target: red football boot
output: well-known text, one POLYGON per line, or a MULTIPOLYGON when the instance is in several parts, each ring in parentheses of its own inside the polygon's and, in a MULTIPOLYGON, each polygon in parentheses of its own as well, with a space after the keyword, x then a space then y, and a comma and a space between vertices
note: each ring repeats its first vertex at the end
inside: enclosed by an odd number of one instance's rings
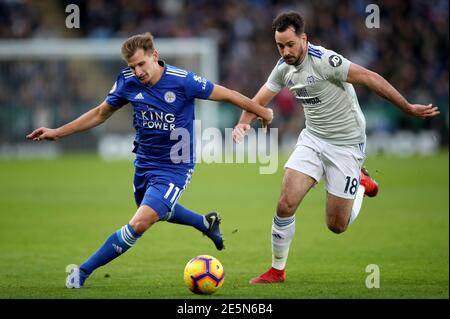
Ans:
POLYGON ((360 184, 365 187, 365 195, 370 197, 374 197, 377 195, 378 191, 378 185, 376 181, 371 178, 366 168, 364 167, 362 168, 361 169, 360 180, 360 184))
POLYGON ((270 283, 268 284, 275 283, 280 283, 284 282, 286 277, 286 273, 284 269, 283 270, 279 270, 272 267, 268 270, 268 271, 259 276, 254 278, 249 281, 250 284, 257 284, 270 283))

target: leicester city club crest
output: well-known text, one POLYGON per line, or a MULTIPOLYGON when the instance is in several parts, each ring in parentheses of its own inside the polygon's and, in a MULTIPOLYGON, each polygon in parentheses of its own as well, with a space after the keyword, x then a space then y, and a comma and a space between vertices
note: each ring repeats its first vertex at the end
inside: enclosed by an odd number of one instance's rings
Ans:
POLYGON ((176 96, 174 92, 170 91, 168 91, 164 94, 164 98, 167 103, 172 103, 176 100, 176 96))

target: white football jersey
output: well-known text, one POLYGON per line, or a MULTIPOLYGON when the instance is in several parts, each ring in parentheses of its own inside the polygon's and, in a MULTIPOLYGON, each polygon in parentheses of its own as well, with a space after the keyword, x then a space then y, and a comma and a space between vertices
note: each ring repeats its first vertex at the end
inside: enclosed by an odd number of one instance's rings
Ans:
POLYGON ((286 64, 283 59, 280 59, 268 78, 266 85, 271 91, 278 93, 283 87, 287 87, 303 104, 306 122, 306 129, 312 134, 333 144, 342 145, 365 143, 365 119, 360 107, 353 85, 346 82, 348 72, 351 62, 342 56, 331 50, 308 43, 308 52, 301 64, 296 66, 286 64))

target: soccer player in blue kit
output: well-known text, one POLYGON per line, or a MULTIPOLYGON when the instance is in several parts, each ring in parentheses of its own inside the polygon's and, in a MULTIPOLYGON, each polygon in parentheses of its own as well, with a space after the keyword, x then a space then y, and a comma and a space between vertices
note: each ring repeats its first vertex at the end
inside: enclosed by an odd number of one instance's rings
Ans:
POLYGON ((134 195, 138 209, 128 224, 113 233, 95 253, 78 267, 73 268, 67 276, 66 283, 67 288, 81 288, 88 277, 94 270, 119 256, 132 247, 147 229, 157 221, 165 221, 194 227, 212 240, 218 250, 224 249, 222 234, 219 228, 221 218, 215 211, 204 216, 191 211, 177 203, 190 180, 195 166, 194 133, 193 125, 194 115, 194 99, 198 98, 231 103, 258 116, 267 124, 271 122, 273 115, 272 110, 261 106, 240 93, 215 84, 193 73, 172 66, 159 59, 159 55, 153 44, 153 36, 149 32, 129 37, 122 46, 122 56, 129 66, 122 70, 104 102, 67 124, 55 129, 40 127, 26 137, 34 141, 53 140, 92 128, 104 122, 117 110, 130 101, 134 109, 133 123, 136 133, 133 152, 136 153, 134 183, 134 195), (188 142, 190 151, 180 156, 180 151, 184 150, 188 142), (189 141, 178 138, 188 133, 189 141))

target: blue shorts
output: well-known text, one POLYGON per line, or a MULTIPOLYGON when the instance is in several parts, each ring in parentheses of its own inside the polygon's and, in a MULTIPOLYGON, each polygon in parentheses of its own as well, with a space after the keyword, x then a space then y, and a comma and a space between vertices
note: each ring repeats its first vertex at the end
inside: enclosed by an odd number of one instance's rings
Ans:
POLYGON ((193 169, 146 169, 135 167, 134 184, 134 195, 137 206, 147 205, 156 211, 162 221, 167 215, 167 213, 171 211, 186 188, 192 177, 193 169))

